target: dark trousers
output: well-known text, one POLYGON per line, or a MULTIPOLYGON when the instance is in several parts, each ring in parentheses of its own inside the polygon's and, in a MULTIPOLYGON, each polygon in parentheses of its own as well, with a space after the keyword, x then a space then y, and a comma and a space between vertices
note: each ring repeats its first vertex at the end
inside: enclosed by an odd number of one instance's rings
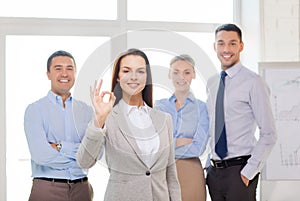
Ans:
POLYGON ((212 201, 256 201, 256 191, 259 175, 257 175, 249 182, 249 186, 247 188, 241 179, 240 172, 244 165, 237 165, 233 166, 224 168, 217 168, 210 166, 207 171, 207 175, 206 182, 208 186, 210 196, 212 201))
POLYGON ((92 201, 93 197, 93 191, 92 187, 88 181, 85 181, 72 184, 56 182, 52 181, 47 181, 38 179, 34 179, 33 181, 33 185, 31 191, 30 198, 29 196, 29 201, 92 201))

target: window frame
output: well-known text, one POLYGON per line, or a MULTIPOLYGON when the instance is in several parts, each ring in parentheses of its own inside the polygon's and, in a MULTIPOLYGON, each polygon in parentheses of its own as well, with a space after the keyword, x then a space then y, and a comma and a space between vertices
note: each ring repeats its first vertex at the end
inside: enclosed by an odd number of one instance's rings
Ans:
MULTIPOLYGON (((5 62, 5 55, 6 47, 5 43, 7 35, 36 35, 59 36, 105 36, 112 37, 121 33, 125 33, 130 30, 149 29, 160 29, 169 30, 177 32, 213 32, 215 28, 220 24, 212 23, 199 23, 175 22, 127 21, 127 0, 117 0, 117 20, 84 20, 62 19, 36 18, 0 17, 0 97, 2 97, 0 100, 0 117, 0 161, 3 161, 0 164, 0 187, 0 200, 7 200, 7 194, 6 163, 6 106, 5 99, 6 91, 5 62)), ((120 41, 116 44, 112 44, 111 56, 114 58, 118 54, 119 50, 126 48, 126 36, 124 40, 120 41)), ((234 0, 234 10, 234 23, 239 23, 241 6, 241 0, 234 0)))

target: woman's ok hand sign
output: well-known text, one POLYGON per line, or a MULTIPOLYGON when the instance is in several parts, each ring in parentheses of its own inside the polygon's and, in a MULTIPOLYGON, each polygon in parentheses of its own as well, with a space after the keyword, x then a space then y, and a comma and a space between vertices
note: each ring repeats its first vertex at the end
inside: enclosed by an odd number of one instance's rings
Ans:
POLYGON ((92 102, 94 108, 95 116, 94 123, 97 127, 101 128, 103 127, 107 116, 113 108, 116 98, 113 93, 114 92, 104 91, 100 92, 102 86, 103 80, 101 79, 98 85, 96 80, 93 87, 94 88, 90 87, 90 94, 92 102), (109 97, 108 101, 105 101, 104 98, 107 94, 109 97))

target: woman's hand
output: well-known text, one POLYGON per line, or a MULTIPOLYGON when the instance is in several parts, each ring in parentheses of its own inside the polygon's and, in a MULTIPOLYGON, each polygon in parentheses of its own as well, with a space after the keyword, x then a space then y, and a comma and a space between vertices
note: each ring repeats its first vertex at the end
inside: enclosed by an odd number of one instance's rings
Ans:
POLYGON ((90 94, 92 102, 94 108, 95 116, 94 123, 96 127, 103 128, 106 118, 112 109, 116 98, 113 93, 114 92, 104 91, 100 92, 102 85, 103 81, 102 78, 97 86, 97 82, 96 80, 93 89, 91 86, 90 90, 90 94), (105 95, 109 95, 109 97, 108 101, 104 101, 104 97, 105 95))

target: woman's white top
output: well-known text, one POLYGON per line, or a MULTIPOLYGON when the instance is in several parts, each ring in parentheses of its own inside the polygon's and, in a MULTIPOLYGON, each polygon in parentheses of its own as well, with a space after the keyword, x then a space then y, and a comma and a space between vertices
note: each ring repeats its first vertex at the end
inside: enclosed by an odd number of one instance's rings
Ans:
POLYGON ((159 137, 152 122, 149 112, 149 107, 144 102, 144 106, 140 106, 140 107, 128 105, 122 98, 119 102, 120 107, 124 111, 124 115, 129 118, 126 118, 128 126, 131 131, 132 136, 131 137, 135 138, 137 144, 142 154, 143 160, 148 167, 151 167, 153 163, 153 155, 158 152, 160 144, 159 137))

